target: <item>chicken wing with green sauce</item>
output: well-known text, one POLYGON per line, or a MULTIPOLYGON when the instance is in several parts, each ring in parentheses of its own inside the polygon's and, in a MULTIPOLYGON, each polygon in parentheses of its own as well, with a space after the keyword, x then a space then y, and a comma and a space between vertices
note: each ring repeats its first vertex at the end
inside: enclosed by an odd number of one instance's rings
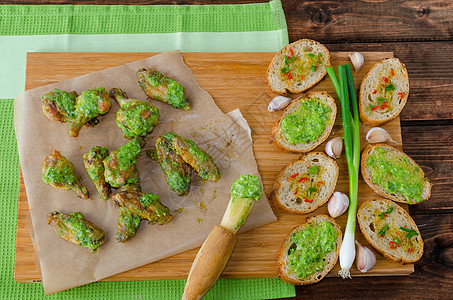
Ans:
POLYGON ((136 74, 138 79, 139 84, 148 97, 152 99, 158 100, 168 104, 176 108, 180 108, 186 111, 190 109, 189 99, 186 96, 184 87, 177 82, 165 76, 159 72, 155 70, 148 70, 144 68, 138 70, 136 74))
POLYGON ((56 121, 63 123, 68 122, 73 122, 77 116, 77 112, 75 108, 76 99, 78 95, 76 91, 68 92, 57 89, 54 90, 42 96, 42 109, 44 114, 49 120, 56 121))
POLYGON ((104 200, 109 200, 111 193, 111 189, 110 185, 106 182, 104 174, 105 170, 103 162, 104 160, 109 154, 108 148, 105 147, 95 146, 88 152, 83 155, 83 160, 85 168, 89 176, 95 185, 98 192, 100 198, 104 200))
POLYGON ((104 173, 106 182, 107 182, 113 187, 117 188, 123 185, 136 183, 140 181, 140 179, 138 175, 138 171, 136 167, 136 160, 139 156, 141 152, 141 144, 144 139, 138 138, 134 138, 128 143, 122 146, 116 151, 112 151, 108 157, 103 161, 105 169, 104 173))
POLYGON ((182 158, 182 159, 194 169, 202 179, 214 181, 218 181, 220 178, 220 170, 216 165, 214 159, 202 149, 193 142, 192 140, 181 137, 174 133, 170 132, 165 135, 166 136, 171 137, 174 147, 176 151, 182 158))
POLYGON ((75 244, 90 249, 94 254, 100 246, 104 244, 105 232, 98 226, 84 219, 84 217, 81 213, 77 212, 70 214, 64 214, 54 211, 48 215, 47 222, 58 235, 63 239, 75 244))
POLYGON ((77 97, 77 101, 75 107, 77 114, 76 118, 71 125, 70 130, 68 133, 71 137, 77 137, 83 125, 89 122, 93 119, 100 115, 105 114, 108 112, 111 106, 111 102, 109 96, 109 94, 104 88, 101 87, 83 91, 80 96, 77 97))
POLYGON ((158 162, 159 162, 164 173, 165 178, 168 184, 171 188, 174 191, 180 196, 186 196, 189 192, 190 186, 190 182, 192 170, 191 166, 187 164, 177 152, 174 148, 172 140, 165 135, 157 139, 155 143, 157 158, 158 162))
POLYGON ((117 88, 112 88, 110 92, 111 97, 115 99, 120 106, 120 108, 116 114, 116 122, 118 127, 122 129, 125 138, 131 139, 138 136, 145 138, 158 124, 159 112, 157 108, 146 102, 128 98, 125 92, 117 88))
POLYGON ((164 224, 170 221, 173 217, 170 209, 165 206, 160 202, 160 198, 156 195, 151 193, 145 194, 139 191, 132 191, 130 192, 121 192, 116 194, 112 196, 112 199, 116 205, 126 208, 129 212, 149 221, 152 224, 164 224))
POLYGON ((139 215, 132 213, 125 207, 120 206, 119 211, 119 215, 117 225, 117 232, 116 237, 117 241, 123 243, 133 237, 134 237, 139 227, 140 223, 142 219, 139 215))
POLYGON ((89 195, 87 189, 81 185, 79 177, 76 176, 73 164, 63 156, 62 156, 58 150, 54 150, 52 154, 48 155, 45 159, 42 165, 42 178, 45 183, 53 186, 57 188, 68 190, 72 190, 76 193, 78 197, 86 199, 90 196, 89 195))

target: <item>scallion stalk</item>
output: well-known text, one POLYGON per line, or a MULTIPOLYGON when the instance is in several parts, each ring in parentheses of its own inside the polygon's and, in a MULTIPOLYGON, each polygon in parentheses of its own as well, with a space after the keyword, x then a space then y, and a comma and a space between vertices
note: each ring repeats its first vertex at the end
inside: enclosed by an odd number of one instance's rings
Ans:
POLYGON ((350 270, 355 258, 355 237, 356 217, 358 194, 358 176, 360 160, 360 142, 359 119, 357 100, 353 78, 352 71, 350 64, 338 66, 338 79, 333 67, 326 68, 333 84, 341 105, 342 118, 344 138, 345 152, 348 166, 349 180, 349 193, 350 203, 348 211, 348 218, 343 241, 339 252, 341 269, 338 274, 343 278, 350 277, 350 270))

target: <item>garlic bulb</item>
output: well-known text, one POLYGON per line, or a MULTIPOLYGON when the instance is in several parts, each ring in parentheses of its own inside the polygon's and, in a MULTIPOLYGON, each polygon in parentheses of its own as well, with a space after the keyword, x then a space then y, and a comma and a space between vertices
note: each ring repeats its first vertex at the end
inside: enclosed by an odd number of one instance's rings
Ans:
POLYGON ((358 72, 362 67, 364 63, 364 58, 362 54, 358 52, 350 52, 348 55, 353 65, 356 72, 358 72))
POLYGON ((366 139, 369 143, 373 144, 375 143, 392 142, 396 144, 398 144, 397 142, 393 140, 388 132, 384 129, 380 127, 373 127, 368 131, 366 135, 366 139))
POLYGON ((291 98, 283 96, 275 96, 271 101, 268 106, 268 110, 271 111, 278 111, 283 109, 287 106, 293 101, 291 98))
POLYGON ((374 268, 374 267, 376 263, 376 257, 374 253, 370 249, 365 246, 361 245, 356 241, 355 240, 356 247, 357 245, 356 264, 357 268, 363 273, 364 273, 374 268))
POLYGON ((349 204, 349 200, 348 196, 340 192, 335 192, 331 197, 328 202, 328 211, 331 217, 335 218, 343 214, 348 208, 349 204))
POLYGON ((325 150, 326 154, 335 159, 339 158, 342 152, 343 144, 343 139, 339 137, 335 137, 327 142, 325 148, 325 150))

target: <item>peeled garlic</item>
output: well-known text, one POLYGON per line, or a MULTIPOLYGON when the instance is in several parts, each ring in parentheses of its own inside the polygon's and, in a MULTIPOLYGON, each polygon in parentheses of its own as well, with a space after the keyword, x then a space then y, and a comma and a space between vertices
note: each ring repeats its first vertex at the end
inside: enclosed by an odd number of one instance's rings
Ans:
POLYGON ((339 158, 342 152, 343 144, 343 139, 339 137, 335 137, 327 142, 325 148, 325 150, 326 154, 335 159, 339 158))
POLYGON ((328 211, 331 217, 335 218, 343 214, 348 208, 349 204, 349 200, 348 196, 340 192, 335 192, 331 197, 328 202, 328 211))
POLYGON ((396 144, 398 144, 397 142, 393 140, 388 132, 384 129, 380 127, 373 127, 368 131, 366 135, 366 139, 369 143, 373 144, 375 143, 392 142, 396 144))
POLYGON ((268 110, 271 111, 278 111, 283 109, 287 106, 292 102, 292 99, 288 97, 282 96, 275 96, 271 101, 268 106, 268 110))
POLYGON ((375 267, 376 261, 376 257, 375 255, 370 249, 365 246, 361 245, 356 241, 355 240, 356 247, 357 245, 356 264, 357 268, 363 273, 364 273, 370 270, 375 267))
POLYGON ((364 58, 362 54, 358 52, 350 52, 348 55, 353 65, 356 72, 358 72, 362 67, 364 63, 364 58))

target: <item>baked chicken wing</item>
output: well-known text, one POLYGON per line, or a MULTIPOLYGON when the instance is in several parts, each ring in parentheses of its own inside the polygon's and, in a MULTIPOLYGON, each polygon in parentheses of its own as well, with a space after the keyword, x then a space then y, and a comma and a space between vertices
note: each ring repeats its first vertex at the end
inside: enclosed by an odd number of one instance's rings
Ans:
POLYGON ((140 181, 139 175, 136 166, 136 160, 139 156, 141 152, 141 148, 142 138, 134 138, 128 143, 122 146, 116 151, 112 151, 108 157, 103 161, 105 169, 104 173, 106 182, 107 182, 113 187, 119 187, 126 184, 132 184, 136 183, 140 181))
POLYGON ((172 214, 169 208, 168 208, 161 203, 159 196, 149 193, 150 194, 145 194, 139 191, 132 191, 130 192, 121 192, 116 194, 112 196, 112 199, 116 205, 126 208, 129 212, 149 221, 152 225, 153 224, 157 223, 162 225, 172 220, 172 214))
POLYGON ((88 152, 83 155, 83 160, 85 168, 89 176, 95 185, 98 192, 100 198, 104 200, 109 200, 111 193, 111 189, 110 185, 106 182, 104 174, 105 170, 103 162, 104 160, 109 154, 108 148, 105 147, 95 146, 88 152))
POLYGON ((173 145, 177 152, 187 164, 189 164, 198 174, 201 178, 207 180, 216 181, 220 179, 220 171, 212 157, 208 154, 191 140, 179 136, 175 134, 170 132, 165 135, 172 136, 173 145))
POLYGON ((76 193, 78 197, 85 199, 89 197, 88 191, 85 187, 81 185, 79 177, 76 176, 73 164, 63 156, 62 156, 58 150, 54 150, 52 154, 48 155, 45 159, 42 165, 42 178, 45 183, 53 186, 57 188, 68 190, 72 190, 76 193))
POLYGON ((111 106, 111 102, 109 96, 109 94, 104 88, 101 87, 83 91, 80 96, 77 97, 77 101, 75 107, 77 114, 76 118, 71 125, 70 129, 68 134, 73 137, 77 137, 82 126, 89 122, 93 119, 100 115, 104 114, 108 112, 111 106))
POLYGON ((116 237, 117 241, 123 243, 129 239, 134 237, 139 227, 140 223, 142 219, 139 215, 132 213, 125 207, 119 207, 119 214, 117 226, 117 232, 116 237))
POLYGON ((190 186, 190 182, 192 170, 191 166, 187 164, 177 152, 174 148, 172 139, 165 135, 157 139, 155 143, 157 158, 158 162, 159 162, 164 173, 165 178, 168 184, 171 188, 174 191, 180 196, 186 196, 189 192, 190 186))
POLYGON ((76 91, 68 92, 56 89, 42 96, 42 109, 44 114, 49 120, 58 121, 62 123, 75 121, 77 114, 75 107, 76 99, 78 95, 76 91))
POLYGON ((80 246, 90 249, 93 253, 96 252, 99 247, 104 244, 105 232, 98 226, 84 219, 84 216, 78 212, 70 214, 64 214, 54 211, 48 215, 47 222, 58 235, 63 239, 80 246))
POLYGON ((115 88, 110 90, 111 97, 115 99, 120 106, 120 108, 116 114, 116 122, 118 127, 122 129, 125 138, 131 139, 138 136, 145 138, 158 124, 159 112, 157 108, 146 102, 128 98, 128 96, 121 89, 115 88))
POLYGON ((152 99, 158 100, 168 104, 176 108, 180 108, 186 110, 186 111, 190 109, 189 99, 186 97, 185 90, 179 83, 165 76, 157 71, 153 70, 148 70, 143 68, 138 70, 136 74, 138 79, 139 84, 148 97, 152 99))

